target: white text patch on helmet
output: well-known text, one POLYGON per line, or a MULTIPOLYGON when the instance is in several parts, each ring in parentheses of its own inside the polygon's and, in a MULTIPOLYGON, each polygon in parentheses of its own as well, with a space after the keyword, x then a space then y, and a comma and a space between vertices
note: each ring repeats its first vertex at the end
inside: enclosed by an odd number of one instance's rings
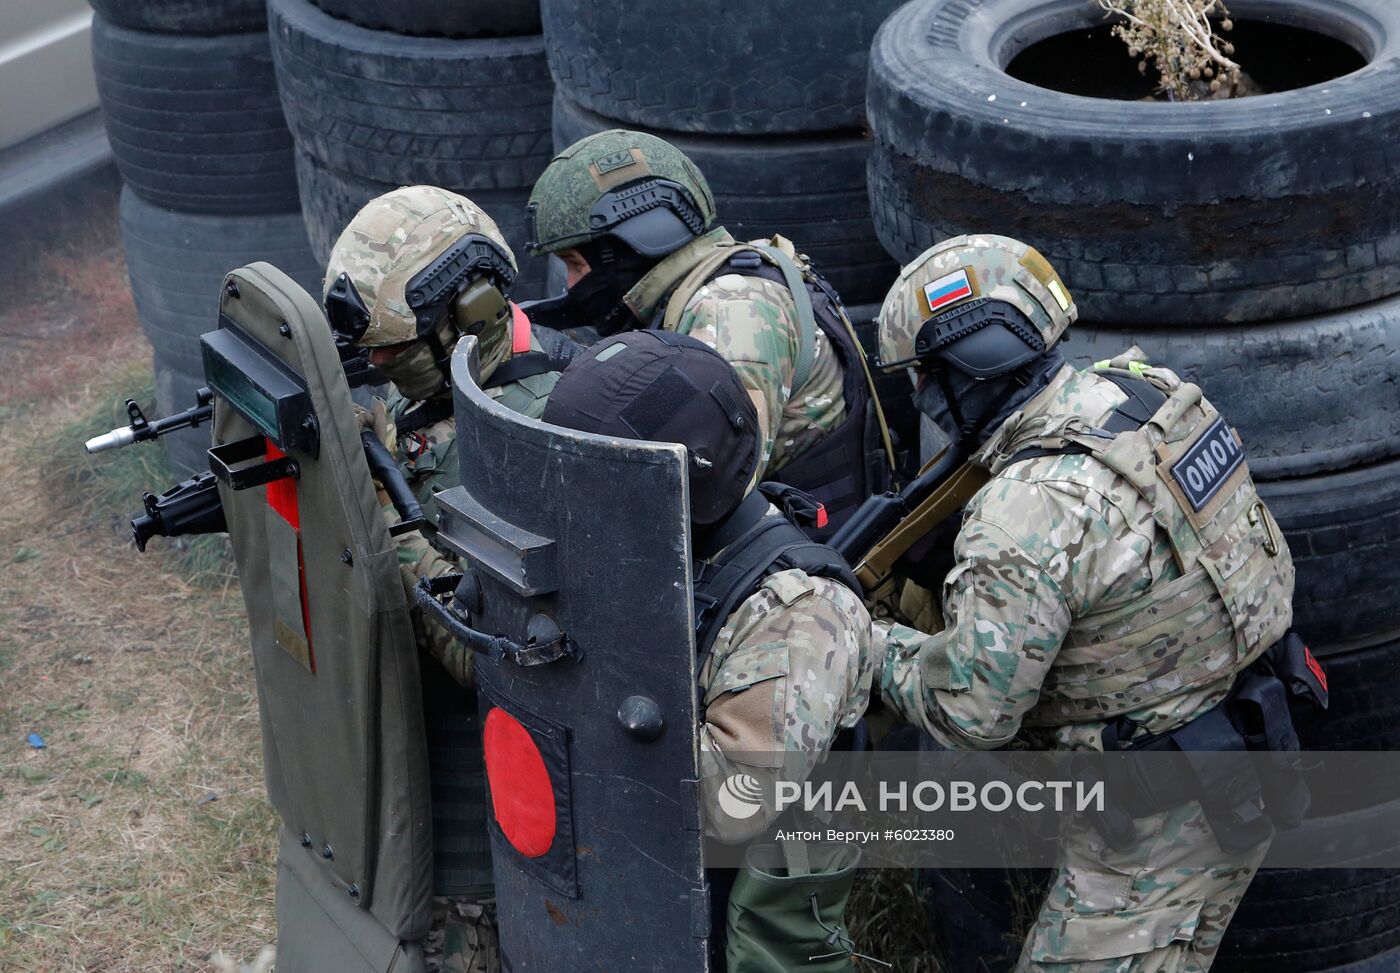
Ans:
POLYGON ((1201 511, 1231 475, 1244 461, 1243 451, 1222 418, 1217 417, 1207 430, 1171 468, 1171 473, 1195 511, 1201 511))
POLYGON ((966 269, 960 269, 924 285, 924 293, 930 312, 934 312, 961 299, 972 296, 973 290, 966 269))

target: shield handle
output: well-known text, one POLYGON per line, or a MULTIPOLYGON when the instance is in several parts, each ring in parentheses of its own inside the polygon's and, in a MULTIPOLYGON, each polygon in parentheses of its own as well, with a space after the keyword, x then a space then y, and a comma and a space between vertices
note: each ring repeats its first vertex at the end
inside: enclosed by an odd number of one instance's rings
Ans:
POLYGON ((420 578, 414 590, 415 599, 419 607, 434 618, 469 650, 483 653, 497 661, 507 658, 523 668, 551 663, 565 657, 578 659, 581 655, 577 645, 549 616, 537 612, 528 622, 527 641, 521 643, 502 635, 491 635, 471 627, 457 610, 440 600, 442 596, 454 592, 464 583, 475 585, 474 577, 468 572, 420 578))

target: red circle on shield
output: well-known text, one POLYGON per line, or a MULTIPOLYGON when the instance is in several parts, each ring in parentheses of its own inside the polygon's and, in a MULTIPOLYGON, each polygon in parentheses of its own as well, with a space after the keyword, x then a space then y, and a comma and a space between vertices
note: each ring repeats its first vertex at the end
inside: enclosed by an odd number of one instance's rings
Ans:
POLYGON ((530 733, 518 720, 497 706, 486 715, 483 732, 484 756, 493 809, 498 825, 513 847, 524 856, 534 858, 544 855, 552 844, 556 831, 555 799, 552 784, 541 753, 530 733))

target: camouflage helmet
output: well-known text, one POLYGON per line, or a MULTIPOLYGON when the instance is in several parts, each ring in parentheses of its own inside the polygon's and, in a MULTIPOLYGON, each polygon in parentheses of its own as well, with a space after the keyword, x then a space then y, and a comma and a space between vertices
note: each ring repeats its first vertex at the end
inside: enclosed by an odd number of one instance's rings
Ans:
POLYGON ((560 152, 536 182, 528 203, 531 225, 530 253, 537 256, 576 247, 606 235, 617 237, 645 257, 661 257, 709 229, 715 221, 714 199, 706 180, 690 159, 674 146, 660 138, 640 132, 616 129, 589 135, 560 152))
POLYGON ((329 320, 338 337, 365 348, 393 345, 424 337, 446 318, 456 299, 474 288, 490 292, 490 303, 502 305, 516 272, 515 258, 495 222, 469 199, 438 187, 409 185, 381 195, 362 207, 334 244, 324 280, 323 295, 329 320))
POLYGON ((1003 374, 1050 349, 1076 319, 1078 310, 1058 274, 1035 248, 1008 237, 978 234, 950 238, 925 251, 905 267, 883 301, 878 320, 880 366, 888 370, 920 364, 935 355, 978 379, 1003 374))

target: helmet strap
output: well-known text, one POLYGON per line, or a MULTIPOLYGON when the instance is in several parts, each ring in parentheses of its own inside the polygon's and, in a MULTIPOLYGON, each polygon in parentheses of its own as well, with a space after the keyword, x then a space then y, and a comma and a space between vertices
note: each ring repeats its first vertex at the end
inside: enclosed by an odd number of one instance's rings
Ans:
POLYGON ((1030 362, 992 380, 1003 384, 1000 394, 974 415, 967 415, 963 409, 962 397, 956 393, 951 376, 951 366, 936 359, 929 366, 940 386, 950 415, 958 430, 957 443, 959 448, 970 454, 980 447, 986 436, 987 428, 990 424, 1016 396, 1032 382, 1038 369, 1030 362))

